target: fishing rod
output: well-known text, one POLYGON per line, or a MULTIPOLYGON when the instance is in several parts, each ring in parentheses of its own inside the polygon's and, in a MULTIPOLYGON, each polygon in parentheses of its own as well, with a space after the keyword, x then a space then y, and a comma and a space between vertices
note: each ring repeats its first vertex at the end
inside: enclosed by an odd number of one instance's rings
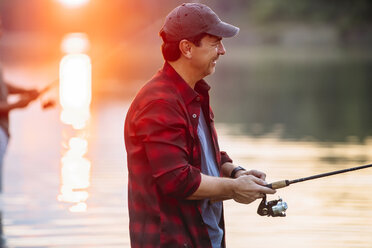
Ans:
POLYGON ((57 79, 53 81, 40 90, 39 91, 39 96, 40 96, 46 93, 53 88, 57 86, 58 86, 59 80, 60 79, 57 79))
POLYGON ((286 187, 292 184, 301 182, 315 179, 325 177, 334 175, 348 172, 358 170, 367 168, 372 167, 372 164, 367 164, 369 165, 366 165, 355 167, 339 170, 326 173, 319 174, 307 177, 297 179, 293 180, 283 180, 275 182, 265 185, 265 186, 270 188, 273 189, 278 189, 286 187))
MULTIPOLYGON (((372 167, 372 164, 366 164, 368 165, 359 166, 340 170, 319 174, 307 177, 300 178, 292 180, 284 180, 278 181, 265 185, 267 187, 273 189, 278 189, 286 187, 292 184, 306 181, 334 175, 338 174, 345 173, 352 171, 364 169, 372 167)), ((278 200, 274 200, 269 202, 266 201, 266 194, 260 204, 258 208, 257 213, 262 216, 285 217, 286 215, 285 211, 286 211, 288 207, 286 202, 284 202, 280 197, 278 200)))

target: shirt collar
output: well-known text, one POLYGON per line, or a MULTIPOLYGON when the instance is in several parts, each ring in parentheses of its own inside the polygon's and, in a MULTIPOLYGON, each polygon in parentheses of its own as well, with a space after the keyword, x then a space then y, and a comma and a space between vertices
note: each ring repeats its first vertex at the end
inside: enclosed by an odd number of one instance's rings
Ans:
POLYGON ((198 96, 199 96, 199 94, 203 96, 208 96, 208 92, 210 88, 210 86, 206 83, 204 79, 199 80, 196 84, 195 86, 195 90, 192 88, 190 86, 174 69, 168 62, 165 62, 162 71, 167 77, 169 77, 174 84, 178 90, 184 101, 187 105, 189 103, 198 96))

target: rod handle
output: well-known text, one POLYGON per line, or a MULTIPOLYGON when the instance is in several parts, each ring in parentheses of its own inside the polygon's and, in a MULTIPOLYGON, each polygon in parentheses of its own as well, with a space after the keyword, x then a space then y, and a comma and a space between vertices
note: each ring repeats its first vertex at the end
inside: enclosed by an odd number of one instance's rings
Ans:
POLYGON ((289 180, 282 180, 280 181, 275 182, 265 185, 265 186, 270 188, 273 189, 278 189, 283 188, 289 186, 290 183, 289 180))

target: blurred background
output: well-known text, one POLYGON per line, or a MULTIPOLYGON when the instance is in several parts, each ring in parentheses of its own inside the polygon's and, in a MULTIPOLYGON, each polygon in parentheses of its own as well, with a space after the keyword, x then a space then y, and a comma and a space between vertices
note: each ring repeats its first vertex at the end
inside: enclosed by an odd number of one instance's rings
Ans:
MULTIPOLYGON (((3 247, 129 247, 126 188, 127 180, 126 157, 123 139, 123 125, 126 112, 131 100, 139 89, 163 64, 160 48, 161 42, 158 32, 167 13, 184 1, 162 0, 0 0, 0 12, 4 29, 0 42, 0 59, 5 79, 21 87, 42 89, 51 83, 53 88, 26 109, 12 111, 10 118, 12 135, 5 162, 5 181, 2 208, 2 231, 3 247), (45 110, 40 106, 49 99, 57 102, 56 107, 45 110)), ((372 159, 372 99, 372 2, 365 0, 232 0, 228 1, 197 1, 208 5, 225 21, 240 27, 239 36, 223 40, 227 53, 218 62, 216 73, 206 79, 212 85, 211 95, 221 147, 232 156, 236 164, 265 171, 269 181, 296 178, 371 163, 372 159)), ((289 205, 286 218, 274 219, 259 217, 255 212, 259 202, 245 206, 227 200, 225 207, 228 247, 263 247, 280 244, 289 247, 372 247, 372 217, 371 206, 372 170, 365 170, 291 186, 278 192, 289 205)))

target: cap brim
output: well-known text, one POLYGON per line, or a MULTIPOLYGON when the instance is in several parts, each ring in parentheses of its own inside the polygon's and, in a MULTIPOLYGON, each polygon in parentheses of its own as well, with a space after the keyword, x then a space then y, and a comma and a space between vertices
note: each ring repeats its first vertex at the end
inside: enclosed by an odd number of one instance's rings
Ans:
POLYGON ((238 34, 240 29, 237 27, 227 23, 220 21, 222 22, 220 22, 214 26, 209 30, 206 32, 209 34, 220 37, 227 38, 233 37, 237 35, 238 34))

